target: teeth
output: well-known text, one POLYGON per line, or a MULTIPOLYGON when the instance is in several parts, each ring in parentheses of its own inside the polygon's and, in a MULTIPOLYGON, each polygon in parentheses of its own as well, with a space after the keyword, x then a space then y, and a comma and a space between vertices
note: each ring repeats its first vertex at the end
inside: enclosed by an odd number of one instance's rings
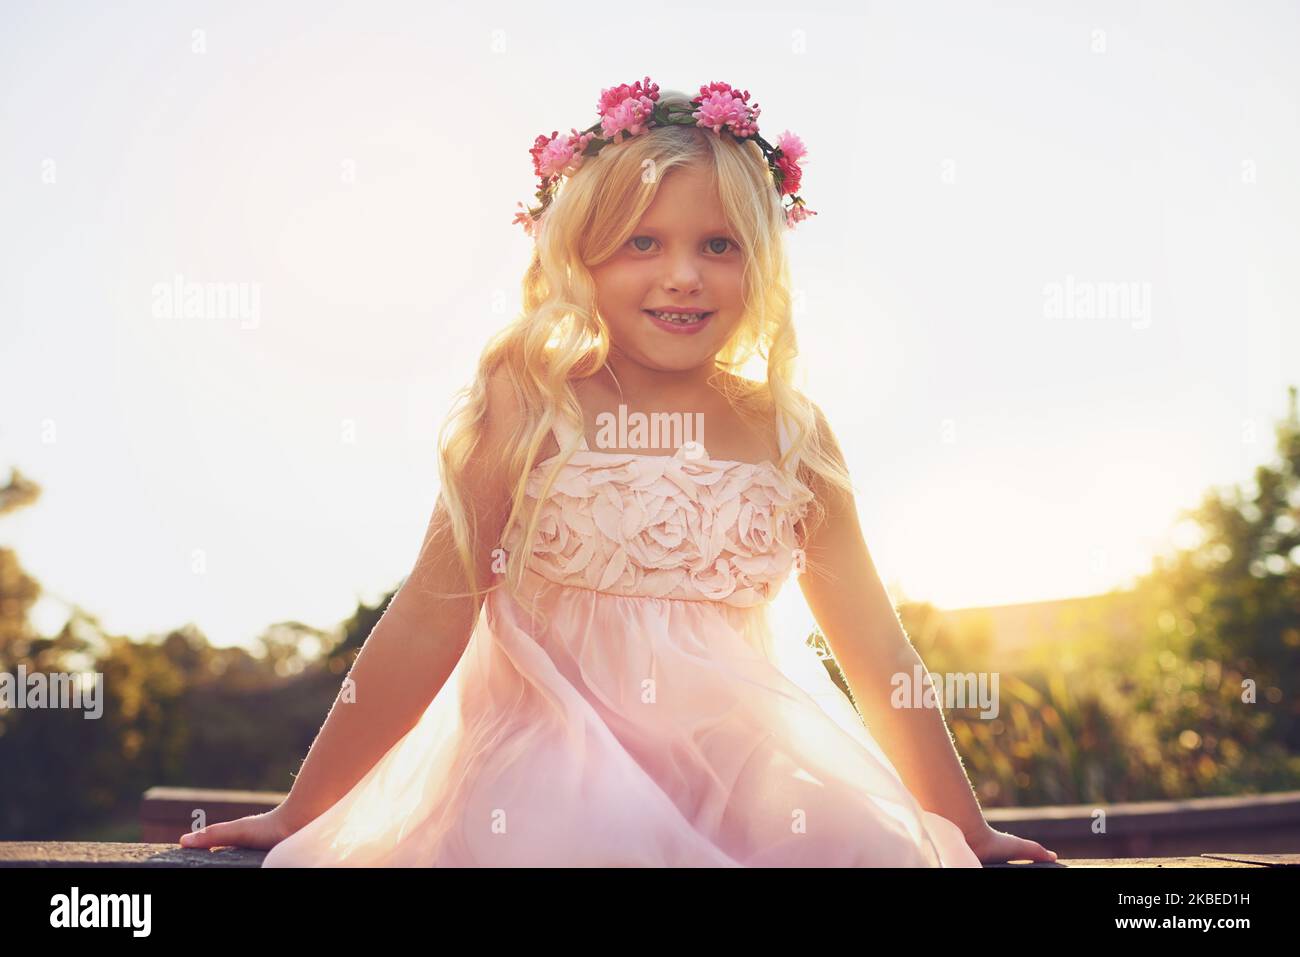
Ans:
POLYGON ((652 314, 662 319, 683 324, 690 324, 701 321, 708 314, 684 314, 657 312, 652 312, 652 314))

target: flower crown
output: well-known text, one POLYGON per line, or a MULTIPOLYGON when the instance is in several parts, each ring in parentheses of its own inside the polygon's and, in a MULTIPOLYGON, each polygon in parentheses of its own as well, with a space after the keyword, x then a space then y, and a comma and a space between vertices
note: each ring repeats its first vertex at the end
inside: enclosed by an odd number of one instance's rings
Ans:
POLYGON ((574 175, 585 159, 611 143, 616 144, 656 126, 691 125, 707 128, 719 136, 724 128, 739 140, 752 139, 761 149, 771 171, 779 198, 789 195, 792 203, 784 208, 789 229, 817 212, 807 208, 798 193, 803 173, 798 161, 807 154, 801 139, 788 131, 782 133, 775 148, 759 136, 756 121, 761 111, 757 102, 749 104, 750 91, 737 91, 725 82, 714 82, 700 88, 699 95, 685 108, 658 103, 659 86, 646 77, 641 81, 603 90, 598 104, 599 121, 580 133, 575 127, 570 134, 539 135, 530 151, 540 184, 536 196, 540 205, 525 208, 521 201, 513 221, 521 224, 528 235, 535 236, 543 212, 551 204, 562 177, 574 175))

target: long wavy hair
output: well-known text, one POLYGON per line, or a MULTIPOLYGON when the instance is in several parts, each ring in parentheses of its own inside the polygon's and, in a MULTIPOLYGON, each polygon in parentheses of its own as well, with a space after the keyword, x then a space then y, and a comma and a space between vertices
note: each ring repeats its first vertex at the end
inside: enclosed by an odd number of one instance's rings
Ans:
MULTIPOLYGON (((588 269, 610 259, 630 238, 666 175, 690 163, 708 171, 744 257, 743 283, 745 310, 732 336, 715 357, 715 369, 709 381, 742 417, 777 413, 788 424, 791 443, 778 465, 784 468, 789 455, 798 455, 800 477, 808 484, 816 477, 851 494, 850 477, 821 441, 814 407, 792 384, 797 353, 785 243, 786 215, 759 146, 694 126, 659 127, 602 149, 561 185, 536 232, 533 255, 523 279, 523 312, 492 337, 481 354, 473 384, 457 392, 456 405, 438 433, 441 495, 452 537, 478 610, 486 593, 503 584, 532 607, 520 588, 539 517, 539 506, 578 444, 561 449, 536 500, 525 494, 528 477, 553 426, 562 419, 581 437, 585 420, 572 383, 602 370, 611 345, 609 328, 597 311, 595 284, 588 269), (513 494, 501 541, 518 525, 524 546, 512 550, 490 587, 479 587, 472 550, 480 547, 473 513, 467 506, 466 463, 485 455, 510 478, 513 494), (483 441, 488 379, 501 369, 512 386, 519 424, 505 448, 486 448, 483 441), (756 353, 766 360, 766 399, 760 384, 737 375, 756 353)), ((824 506, 815 498, 804 526, 804 539, 824 517, 824 506)), ((689 97, 677 91, 665 91, 660 101, 687 105, 689 97)))

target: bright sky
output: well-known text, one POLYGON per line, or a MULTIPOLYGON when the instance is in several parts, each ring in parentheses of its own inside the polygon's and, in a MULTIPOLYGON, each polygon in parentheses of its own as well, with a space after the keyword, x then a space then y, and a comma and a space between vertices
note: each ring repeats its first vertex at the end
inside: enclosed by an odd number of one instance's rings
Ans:
MULTIPOLYGON (((50 592, 98 612, 110 629, 142 637, 194 620, 218 645, 245 641, 277 619, 329 626, 394 585, 410 566, 437 494, 435 433, 491 331, 515 312, 529 241, 510 218, 534 188, 528 149, 537 133, 590 125, 601 88, 649 75, 667 89, 725 80, 753 92, 765 134, 793 129, 809 147, 802 194, 820 214, 790 236, 807 391, 826 411, 848 453, 867 541, 887 583, 948 607, 1087 594, 1126 582, 1167 542, 1174 518, 1210 485, 1246 479, 1273 451, 1271 429, 1300 370, 1296 325, 1300 255, 1300 12, 1292 2, 972 4, 962 2, 661 4, 651 13, 574 0, 543 16, 536 4, 366 3, 5 4, 0 29, 0 467, 17 466, 45 487, 39 505, 0 520, 0 537, 50 592), (257 319, 170 316, 155 287, 185 282, 242 283, 257 319), (1108 283, 1136 294, 1107 301, 1108 283)), ((38 624, 57 628, 61 606, 43 603, 38 624)))

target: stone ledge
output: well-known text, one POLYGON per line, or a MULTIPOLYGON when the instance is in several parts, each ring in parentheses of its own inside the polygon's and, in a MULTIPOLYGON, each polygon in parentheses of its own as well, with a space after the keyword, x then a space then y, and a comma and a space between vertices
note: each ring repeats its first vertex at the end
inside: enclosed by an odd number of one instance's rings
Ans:
POLYGON ((1079 821, 1090 822, 1095 810, 1105 810, 1107 818, 1107 833, 1114 835, 1160 831, 1184 831, 1190 826, 1199 829, 1222 827, 1264 826, 1279 827, 1300 825, 1300 790, 1259 794, 1129 802, 1098 802, 1093 804, 1053 805, 1034 807, 984 808, 984 817, 994 826, 1036 827, 1049 835, 1067 836, 1079 821))
MULTIPOLYGON (((1292 853, 1300 850, 1300 790, 1260 794, 1158 801, 1060 805, 1025 808, 985 808, 985 817, 993 827, 1043 844, 1069 860, 1115 860, 1196 858, 1206 846, 1227 852, 1292 853), (1094 812, 1105 810, 1105 833, 1094 833, 1094 812)), ((203 811, 203 823, 211 824, 269 811, 284 799, 284 793, 183 787, 150 787, 143 796, 140 809, 140 841, 152 843, 174 842, 191 829, 197 811, 203 811)))
MULTIPOLYGON (((196 867, 259 868, 267 852, 242 848, 198 849, 182 848, 174 844, 147 843, 49 842, 0 842, 0 867, 155 867, 192 868, 196 867)), ((1052 863, 1012 863, 986 866, 992 868, 1245 868, 1300 867, 1300 854, 1262 854, 1206 853, 1198 856, 1060 860, 1052 863)))
POLYGON ((176 844, 141 843, 77 842, 0 842, 0 867, 234 867, 259 868, 266 852, 244 848, 199 849, 183 848, 176 844))

